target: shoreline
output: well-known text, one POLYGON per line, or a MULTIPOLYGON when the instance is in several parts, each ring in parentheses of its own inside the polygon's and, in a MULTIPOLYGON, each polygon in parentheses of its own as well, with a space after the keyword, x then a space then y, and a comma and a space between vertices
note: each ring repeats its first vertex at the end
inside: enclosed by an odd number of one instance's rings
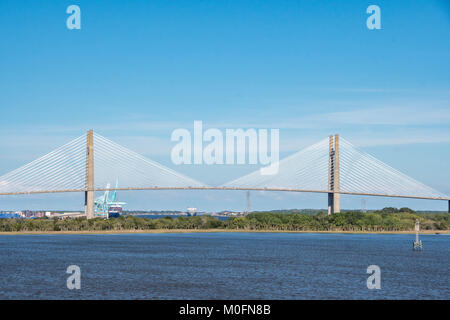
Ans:
MULTIPOLYGON (((82 231, 20 231, 0 232, 0 235, 75 235, 82 234, 91 235, 114 234, 156 234, 179 233, 234 233, 238 232, 243 233, 307 233, 330 234, 415 234, 415 231, 341 231, 337 230, 331 231, 321 231, 307 230, 301 231, 279 230, 256 230, 234 229, 151 229, 147 230, 96 230, 88 231, 90 230, 82 231)), ((419 232, 421 235, 450 234, 450 230, 424 230, 419 232)))

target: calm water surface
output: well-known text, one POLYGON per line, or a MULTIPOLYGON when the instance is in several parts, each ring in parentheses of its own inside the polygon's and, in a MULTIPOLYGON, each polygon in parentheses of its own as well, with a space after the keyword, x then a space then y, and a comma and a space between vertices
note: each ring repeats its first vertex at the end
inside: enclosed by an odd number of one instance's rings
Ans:
POLYGON ((248 233, 194 233, 190 234, 132 234, 110 235, 32 235, 0 236, 0 299, 450 299, 450 235, 425 235, 421 237, 425 246, 423 252, 415 252, 411 249, 414 235, 367 235, 248 233), (66 268, 73 264, 81 267, 81 290, 69 290, 66 286, 66 268), (381 290, 367 290, 367 267, 374 264, 381 268, 381 290))

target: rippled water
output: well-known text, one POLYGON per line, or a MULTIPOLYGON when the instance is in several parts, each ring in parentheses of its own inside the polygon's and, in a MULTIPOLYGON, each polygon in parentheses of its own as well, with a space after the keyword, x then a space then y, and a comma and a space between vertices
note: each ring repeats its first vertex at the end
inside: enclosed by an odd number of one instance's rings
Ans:
POLYGON ((360 235, 318 234, 256 233, 193 233, 189 234, 132 234, 110 235, 32 235, 0 236, 0 299, 7 299, 349 299, 450 299, 450 235, 425 235, 421 237, 425 246, 422 252, 412 252, 413 235, 360 235), (69 290, 66 286, 66 267, 74 264, 81 268, 81 290, 69 290), (370 290, 366 288, 367 267, 374 264, 381 268, 381 290, 370 290))

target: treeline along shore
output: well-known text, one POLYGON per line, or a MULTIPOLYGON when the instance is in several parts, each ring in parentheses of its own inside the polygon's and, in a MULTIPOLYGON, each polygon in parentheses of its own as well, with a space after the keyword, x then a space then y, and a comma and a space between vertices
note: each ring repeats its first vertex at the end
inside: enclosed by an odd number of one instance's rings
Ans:
POLYGON ((382 210, 365 213, 358 211, 346 211, 328 216, 326 213, 309 214, 292 212, 288 213, 278 212, 265 212, 251 213, 243 217, 232 217, 226 220, 220 220, 211 216, 180 217, 176 218, 166 217, 157 219, 129 216, 106 220, 101 218, 97 218, 88 220, 84 218, 64 219, 66 220, 44 218, 36 219, 0 219, 0 232, 7 233, 36 232, 40 233, 79 232, 99 233, 106 232, 146 232, 168 232, 178 230, 190 232, 197 231, 246 231, 301 232, 413 232, 416 219, 420 220, 421 231, 449 233, 450 227, 450 213, 417 213, 407 208, 398 209, 392 208, 385 208, 382 210))

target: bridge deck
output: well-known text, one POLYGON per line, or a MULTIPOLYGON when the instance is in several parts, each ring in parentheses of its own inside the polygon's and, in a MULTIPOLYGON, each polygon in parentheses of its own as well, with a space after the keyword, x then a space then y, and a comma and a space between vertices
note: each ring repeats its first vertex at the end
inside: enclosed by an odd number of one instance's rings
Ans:
MULTIPOLYGON (((327 190, 290 189, 288 188, 257 188, 247 187, 249 188, 241 187, 158 187, 149 187, 101 188, 96 188, 91 190, 81 189, 55 190, 43 190, 23 192, 16 192, 0 193, 0 195, 16 195, 39 194, 66 193, 92 191, 111 191, 118 190, 116 191, 150 190, 231 190, 254 191, 271 191, 294 192, 317 193, 333 193, 333 191, 327 190)), ((351 192, 339 191, 341 192, 334 192, 345 195, 352 195, 371 196, 400 198, 434 200, 445 200, 450 201, 450 198, 446 197, 429 197, 409 195, 389 194, 366 193, 360 192, 351 192)))

